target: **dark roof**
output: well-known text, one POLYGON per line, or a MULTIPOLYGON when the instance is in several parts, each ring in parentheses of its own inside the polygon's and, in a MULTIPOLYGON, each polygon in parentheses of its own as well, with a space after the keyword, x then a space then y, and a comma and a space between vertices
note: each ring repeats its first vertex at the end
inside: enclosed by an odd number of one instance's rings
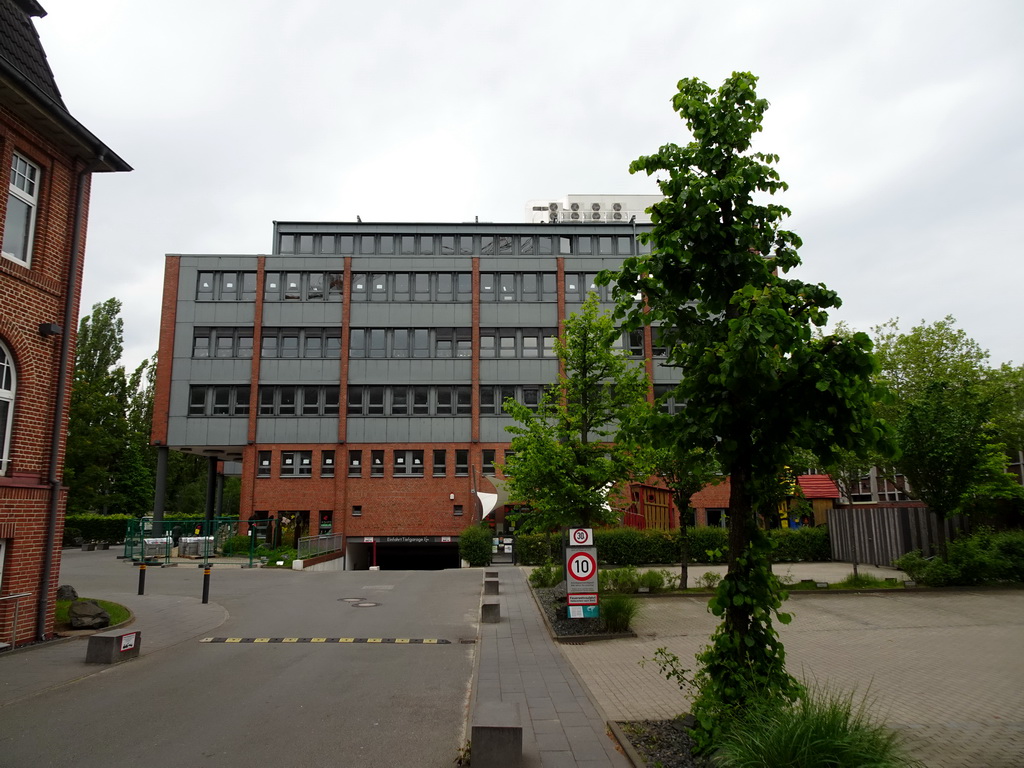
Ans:
POLYGON ((30 16, 45 16, 45 11, 36 3, 23 0, 0 0, 0 55, 9 66, 18 70, 28 81, 67 111, 49 65, 39 37, 30 16))
POLYGON ((71 115, 63 101, 32 19, 47 14, 36 0, 0 0, 0 101, 41 134, 55 143, 71 155, 93 163, 93 169, 97 171, 128 171, 132 168, 120 158, 71 115))

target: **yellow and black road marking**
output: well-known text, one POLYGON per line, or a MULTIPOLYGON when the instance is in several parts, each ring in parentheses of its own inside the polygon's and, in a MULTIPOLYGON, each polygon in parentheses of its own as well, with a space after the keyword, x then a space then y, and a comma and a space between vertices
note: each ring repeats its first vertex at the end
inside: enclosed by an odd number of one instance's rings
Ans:
POLYGON ((201 639, 201 643, 250 644, 314 643, 337 644, 387 644, 410 645, 434 645, 451 644, 450 640, 431 638, 363 638, 341 637, 285 637, 269 638, 247 637, 209 637, 201 639))

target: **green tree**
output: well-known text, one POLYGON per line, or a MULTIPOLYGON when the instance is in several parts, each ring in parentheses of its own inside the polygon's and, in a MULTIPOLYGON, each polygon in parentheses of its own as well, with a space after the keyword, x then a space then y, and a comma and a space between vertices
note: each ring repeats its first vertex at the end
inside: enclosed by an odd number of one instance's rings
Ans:
POLYGON ((116 298, 93 306, 91 314, 82 318, 79 329, 70 408, 65 467, 69 512, 123 512, 124 499, 116 485, 129 430, 126 414, 128 403, 128 382, 120 360, 123 348, 123 323, 119 315, 122 306, 116 298))
POLYGON ((667 364, 680 370, 682 381, 675 395, 687 404, 672 420, 677 443, 713 453, 732 482, 729 509, 729 571, 708 607, 724 619, 700 658, 694 707, 700 742, 707 749, 724 725, 760 695, 796 696, 800 688, 785 669, 785 654, 771 619, 790 620, 780 609, 784 595, 769 566, 770 543, 756 524, 756 487, 778 477, 795 447, 804 447, 823 457, 884 438, 884 428, 876 422, 870 406, 876 397, 870 339, 863 333, 842 336, 811 333, 827 323, 827 310, 841 304, 835 293, 821 286, 783 277, 798 264, 799 236, 780 227, 789 210, 765 199, 788 188, 773 167, 777 156, 749 151, 769 103, 755 94, 756 76, 736 72, 716 91, 697 79, 681 80, 672 104, 694 137, 685 147, 667 143, 656 154, 636 159, 629 170, 657 176, 665 199, 651 207, 653 231, 640 237, 651 244, 650 253, 628 258, 615 278, 618 313, 630 327, 656 323, 668 348, 667 364))
POLYGON ((944 520, 954 514, 970 512, 995 500, 1011 500, 1024 498, 1024 491, 1014 477, 1006 473, 1005 448, 992 440, 988 432, 990 405, 979 393, 976 384, 937 381, 930 384, 907 404, 897 426, 897 436, 901 454, 896 465, 908 479, 912 492, 925 503, 937 520, 938 546, 941 557, 946 558, 946 540, 944 520))
POLYGON ((565 321, 564 334, 554 343, 561 370, 556 385, 547 390, 536 411, 509 398, 503 407, 518 423, 506 428, 512 435, 511 454, 503 467, 510 499, 528 503, 532 510, 517 521, 520 530, 548 531, 565 526, 591 526, 612 521, 615 515, 608 502, 615 485, 636 475, 638 469, 637 457, 626 448, 610 443, 620 419, 646 404, 647 381, 640 366, 614 347, 621 334, 609 315, 599 313, 596 295, 591 294, 578 313, 574 313, 565 321))

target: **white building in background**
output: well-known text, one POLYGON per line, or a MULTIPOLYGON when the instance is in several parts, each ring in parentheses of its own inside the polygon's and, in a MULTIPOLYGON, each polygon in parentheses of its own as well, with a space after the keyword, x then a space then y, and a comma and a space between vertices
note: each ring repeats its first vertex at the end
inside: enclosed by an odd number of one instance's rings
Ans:
POLYGON ((645 210, 664 198, 660 195, 585 194, 570 194, 558 199, 541 199, 528 201, 525 220, 530 223, 629 223, 635 217, 635 223, 651 223, 650 215, 645 210))

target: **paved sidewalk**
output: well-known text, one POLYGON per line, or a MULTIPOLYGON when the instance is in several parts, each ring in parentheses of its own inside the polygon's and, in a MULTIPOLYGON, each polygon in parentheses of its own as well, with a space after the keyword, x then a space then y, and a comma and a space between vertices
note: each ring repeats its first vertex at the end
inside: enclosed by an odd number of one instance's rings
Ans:
POLYGON ((473 693, 473 701, 494 700, 519 702, 524 728, 524 768, 628 768, 630 761, 617 750, 617 745, 607 732, 605 716, 590 697, 587 690, 550 636, 534 601, 523 568, 501 565, 492 567, 499 572, 501 623, 480 625, 479 658, 473 693))
MULTIPOLYGON (((784 608, 795 616, 791 625, 778 627, 786 648, 788 668, 796 676, 868 699, 870 712, 901 733, 913 755, 930 768, 1021 768, 1024 760, 1024 590, 922 591, 853 594, 793 593, 784 608)), ((705 644, 718 621, 706 611, 706 598, 671 597, 645 600, 635 626, 638 638, 560 646, 602 710, 613 721, 671 718, 688 708, 688 700, 675 684, 663 678, 655 663, 640 664, 662 646, 679 656, 684 667, 694 669, 694 654, 705 644)), ((831 578, 827 572, 851 567, 843 564, 807 564, 822 573, 817 578, 831 578)))
MULTIPOLYGON (((0 655, 0 708, 25 698, 109 670, 111 666, 96 664, 85 665, 87 636, 83 635, 50 643, 43 647, 31 646, 0 655)), ((199 598, 169 595, 140 595, 104 591, 101 598, 127 606, 134 614, 133 625, 142 629, 141 657, 186 641, 220 626, 228 617, 227 611, 219 605, 210 603, 204 605, 199 598)))

